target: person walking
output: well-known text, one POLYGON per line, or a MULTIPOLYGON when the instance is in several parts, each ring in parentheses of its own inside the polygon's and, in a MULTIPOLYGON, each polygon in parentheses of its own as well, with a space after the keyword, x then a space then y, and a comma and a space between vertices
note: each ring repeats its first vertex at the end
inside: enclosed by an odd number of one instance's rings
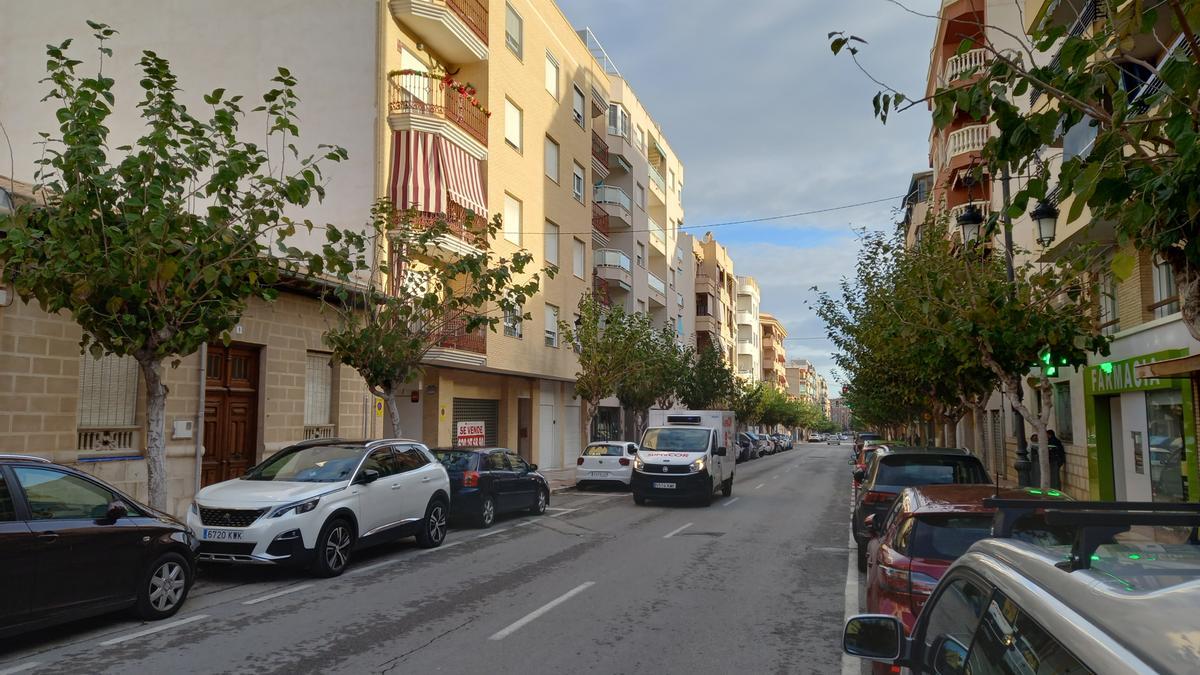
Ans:
POLYGON ((1061 473, 1066 461, 1065 447, 1053 430, 1047 430, 1047 445, 1049 454, 1050 474, 1050 487, 1061 491, 1062 485, 1061 473))

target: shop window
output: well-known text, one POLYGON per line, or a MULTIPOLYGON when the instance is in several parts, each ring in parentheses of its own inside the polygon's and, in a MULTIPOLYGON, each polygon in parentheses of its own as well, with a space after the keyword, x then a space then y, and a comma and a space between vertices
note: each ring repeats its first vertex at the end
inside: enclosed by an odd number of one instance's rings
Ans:
POLYGON ((1072 421, 1071 392, 1069 382, 1061 382, 1054 385, 1054 397, 1055 419, 1056 426, 1054 430, 1058 438, 1065 442, 1073 442, 1072 421))
POLYGON ((1186 448, 1184 438, 1184 413, 1181 390, 1175 388, 1146 392, 1148 444, 1148 455, 1145 460, 1149 470, 1153 500, 1163 502, 1187 502, 1187 491, 1185 485, 1186 448))

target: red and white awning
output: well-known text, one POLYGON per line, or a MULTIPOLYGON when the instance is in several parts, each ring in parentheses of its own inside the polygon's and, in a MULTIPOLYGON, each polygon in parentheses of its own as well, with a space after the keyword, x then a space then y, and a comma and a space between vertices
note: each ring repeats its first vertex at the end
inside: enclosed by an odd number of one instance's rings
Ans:
POLYGON ((487 201, 482 178, 481 162, 450 141, 435 134, 417 131, 395 131, 388 193, 395 208, 403 210, 411 209, 432 213, 446 213, 450 199, 486 219, 487 201))
POLYGON ((444 138, 437 138, 443 182, 450 196, 457 203, 473 211, 486 220, 487 216, 487 200, 482 178, 481 162, 454 143, 444 138))

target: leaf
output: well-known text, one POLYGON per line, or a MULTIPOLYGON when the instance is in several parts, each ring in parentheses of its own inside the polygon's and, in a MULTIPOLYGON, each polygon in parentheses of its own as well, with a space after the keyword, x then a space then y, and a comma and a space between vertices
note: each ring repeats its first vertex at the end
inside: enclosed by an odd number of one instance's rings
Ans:
POLYGON ((1126 250, 1120 250, 1113 254, 1111 261, 1110 268, 1117 281, 1123 282, 1130 278, 1136 269, 1137 258, 1126 250))

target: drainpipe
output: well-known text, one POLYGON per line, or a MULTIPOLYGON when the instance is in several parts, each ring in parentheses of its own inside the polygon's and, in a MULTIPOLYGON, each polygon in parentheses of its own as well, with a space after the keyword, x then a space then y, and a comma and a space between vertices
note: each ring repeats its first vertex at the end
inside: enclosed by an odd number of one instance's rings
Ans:
POLYGON ((194 434, 194 471, 195 475, 194 488, 194 494, 199 492, 201 485, 202 457, 203 453, 206 395, 207 363, 207 343, 201 345, 199 353, 200 362, 199 367, 198 404, 194 434))

